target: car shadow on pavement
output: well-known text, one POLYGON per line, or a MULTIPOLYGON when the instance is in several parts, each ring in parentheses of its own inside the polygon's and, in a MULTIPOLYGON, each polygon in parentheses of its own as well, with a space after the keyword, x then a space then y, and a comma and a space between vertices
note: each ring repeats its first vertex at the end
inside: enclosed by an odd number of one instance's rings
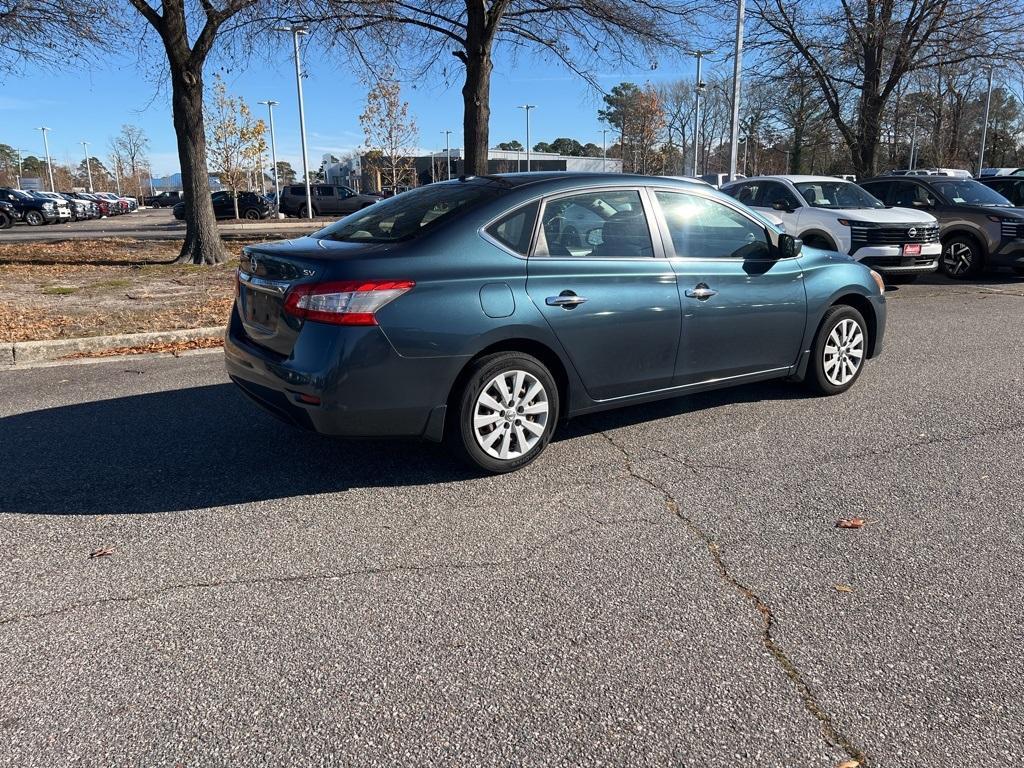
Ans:
MULTIPOLYGON (((83 403, 23 413, 0 419, 0 514, 89 515, 180 511, 342 491, 352 487, 420 485, 469 479, 480 476, 441 446, 418 441, 339 440, 292 428, 257 409, 229 383, 83 403)), ((722 405, 801 396, 799 388, 791 385, 768 383, 701 394, 577 418, 557 431, 556 440, 568 439, 722 405)))

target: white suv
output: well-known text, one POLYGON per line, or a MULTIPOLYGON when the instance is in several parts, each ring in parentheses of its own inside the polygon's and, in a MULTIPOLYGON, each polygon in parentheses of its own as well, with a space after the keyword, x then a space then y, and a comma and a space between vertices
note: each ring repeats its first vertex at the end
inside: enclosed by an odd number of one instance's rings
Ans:
POLYGON ((910 208, 889 208, 858 185, 835 177, 790 175, 757 177, 724 185, 722 190, 781 226, 787 233, 802 239, 807 246, 845 253, 896 281, 909 282, 919 274, 934 272, 942 249, 937 220, 930 214, 910 208))

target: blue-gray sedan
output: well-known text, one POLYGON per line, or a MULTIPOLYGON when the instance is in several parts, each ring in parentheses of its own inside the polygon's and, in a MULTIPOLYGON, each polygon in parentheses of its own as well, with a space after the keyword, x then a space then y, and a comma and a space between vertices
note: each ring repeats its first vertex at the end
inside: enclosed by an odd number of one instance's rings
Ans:
POLYGON ((244 248, 225 349, 228 373, 249 397, 287 422, 323 433, 352 437, 409 436, 449 441, 471 461, 487 471, 505 472, 524 466, 542 453, 560 420, 585 413, 776 377, 805 382, 822 394, 846 391, 881 348, 886 318, 884 287, 879 275, 845 255, 807 248, 740 203, 702 184, 667 178, 598 174, 535 173, 466 178, 422 187, 367 207, 305 238, 244 248))

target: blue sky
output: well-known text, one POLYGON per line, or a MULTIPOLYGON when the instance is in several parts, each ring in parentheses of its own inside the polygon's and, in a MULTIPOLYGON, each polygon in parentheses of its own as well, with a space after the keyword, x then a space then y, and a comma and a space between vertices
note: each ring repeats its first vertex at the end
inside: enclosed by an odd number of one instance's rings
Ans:
MULTIPOLYGON (((50 126, 50 151, 56 163, 79 162, 82 156, 81 139, 91 142, 90 155, 106 157, 110 140, 125 122, 141 126, 151 141, 149 153, 156 176, 179 170, 167 87, 159 87, 157 74, 142 75, 136 57, 104 56, 90 67, 58 73, 37 70, 28 75, 9 76, 0 90, 0 141, 41 157, 44 151, 39 126, 50 126)), ((601 97, 565 68, 521 55, 512 60, 498 53, 491 88, 491 145, 516 138, 525 143, 524 115, 515 105, 527 102, 538 106, 531 116, 532 142, 566 136, 600 144, 601 135, 596 113, 601 97)), ((345 57, 321 55, 311 46, 305 51, 305 102, 311 167, 317 167, 323 152, 340 153, 360 145, 363 139, 358 120, 365 98, 365 88, 354 73, 338 64, 345 57)), ((230 93, 243 97, 263 117, 266 109, 255 102, 273 98, 281 103, 274 111, 279 157, 300 168, 300 151, 294 73, 291 57, 287 53, 249 62, 243 69, 223 72, 230 93)), ((417 82, 404 82, 403 91, 420 131, 420 146, 427 149, 444 148, 443 129, 453 129, 452 147, 461 146, 461 80, 446 85, 441 76, 432 74, 417 82)), ((693 62, 686 58, 666 62, 656 70, 622 70, 597 73, 598 80, 606 90, 622 80, 661 82, 695 75, 693 62)), ((207 67, 208 84, 217 66, 207 67)), ((450 71, 457 72, 454 59, 450 71)))

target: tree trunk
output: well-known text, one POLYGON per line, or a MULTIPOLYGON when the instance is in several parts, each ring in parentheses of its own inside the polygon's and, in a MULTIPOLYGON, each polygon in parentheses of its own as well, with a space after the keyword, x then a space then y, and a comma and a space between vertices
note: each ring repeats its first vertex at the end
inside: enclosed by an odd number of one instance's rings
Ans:
POLYGON ((203 85, 201 69, 195 71, 191 68, 171 65, 171 75, 173 120, 176 132, 186 216, 186 231, 184 243, 177 262, 210 265, 224 262, 227 258, 219 234, 212 204, 206 160, 205 126, 203 112, 203 85))
POLYGON ((493 65, 488 50, 482 46, 474 46, 477 50, 468 50, 465 62, 466 74, 465 83, 462 90, 464 105, 464 167, 466 175, 486 175, 488 171, 489 118, 490 114, 489 103, 490 79, 493 65))

